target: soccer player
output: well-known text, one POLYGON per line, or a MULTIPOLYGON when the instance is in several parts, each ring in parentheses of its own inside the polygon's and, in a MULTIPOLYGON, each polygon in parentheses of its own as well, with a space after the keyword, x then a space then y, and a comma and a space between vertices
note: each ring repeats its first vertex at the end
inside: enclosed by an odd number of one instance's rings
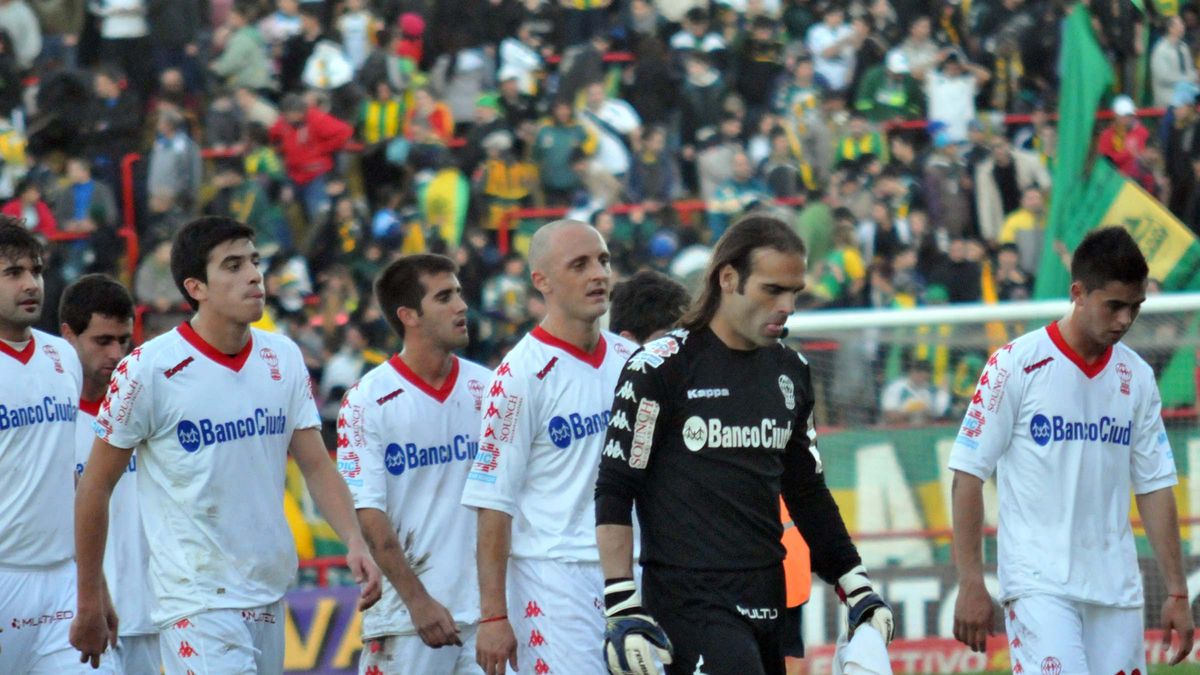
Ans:
POLYGON ((190 321, 132 351, 116 368, 95 423, 98 438, 77 489, 75 516, 79 604, 71 630, 71 644, 95 664, 112 632, 103 615, 105 582, 102 568, 112 490, 138 448, 137 490, 150 551, 150 580, 156 602, 151 618, 160 630, 162 662, 168 674, 282 673, 284 633, 281 599, 298 566, 294 544, 282 510, 286 456, 294 457, 322 514, 348 547, 347 563, 355 579, 363 584, 359 605, 365 609, 379 598, 379 576, 359 529, 351 496, 320 439, 319 419, 300 350, 285 337, 249 328, 263 315, 264 292, 253 230, 231 219, 211 217, 193 221, 182 228, 173 242, 171 264, 174 280, 195 311, 190 321))
POLYGON ((872 587, 822 475, 811 419, 814 397, 805 358, 778 342, 804 283, 805 247, 786 223, 772 216, 756 215, 739 220, 719 240, 706 273, 705 286, 676 330, 636 351, 621 374, 595 492, 596 531, 606 582, 606 656, 611 673, 655 673, 654 656, 666 661, 675 650, 667 675, 782 675, 785 671, 785 591, 780 494, 810 548, 813 571, 836 587, 848 606, 851 632, 868 621, 888 641, 892 632, 892 613, 872 587), (631 510, 635 502, 641 529, 644 603, 633 583, 631 510))
POLYGON ((1167 595, 1160 614, 1165 643, 1178 632, 1178 648, 1171 663, 1178 663, 1190 653, 1193 642, 1193 622, 1181 555, 1180 536, 1172 487, 1177 483, 1174 460, 1161 417, 1161 403, 1151 368, 1120 340, 1133 323, 1146 296, 1148 265, 1130 234, 1120 227, 1105 227, 1087 234, 1071 258, 1070 311, 1063 319, 1020 337, 993 354, 985 367, 951 453, 954 550, 961 585, 955 608, 954 637, 980 652, 993 628, 993 602, 984 585, 981 553, 982 485, 995 471, 999 502, 998 571, 1013 672, 1054 672, 1062 675, 1145 672, 1142 583, 1129 516, 1131 490, 1166 584, 1167 595))
POLYGON ((675 325, 690 302, 688 291, 684 286, 661 272, 650 270, 642 270, 613 286, 609 316, 609 330, 640 345, 659 338, 675 325))
MULTIPOLYGON (((75 469, 77 478, 82 475, 96 437, 93 424, 106 393, 112 374, 119 362, 130 351, 134 313, 133 299, 123 285, 106 275, 91 274, 80 278, 65 289, 58 307, 61 333, 74 349, 82 364, 83 384, 75 430, 75 469)), ((114 608, 119 618, 118 641, 113 660, 115 672, 135 674, 159 672, 161 663, 157 629, 150 618, 151 602, 147 576, 148 548, 142 525, 136 483, 137 453, 131 457, 123 479, 115 486, 110 506, 111 520, 103 566, 114 608)), ((118 415, 122 400, 112 400, 108 404, 118 406, 118 415)))
POLYGON ((503 675, 506 661, 521 673, 589 675, 605 672, 599 643, 603 632, 603 584, 590 505, 616 380, 634 345, 618 336, 600 330, 599 321, 609 307, 610 255, 598 231, 584 223, 562 220, 545 225, 533 235, 528 256, 534 286, 545 298, 548 313, 542 323, 518 342, 494 374, 486 393, 479 451, 463 492, 463 504, 478 509, 477 555, 482 617, 477 637, 477 661, 487 675, 503 675))
MULTIPOLYGON (((18 219, 0 215, 0 473, 6 485, 0 493, 0 614, 4 622, 0 636, 0 673, 45 673, 94 672, 80 664, 68 640, 69 621, 75 602, 75 571, 72 521, 63 503, 72 493, 73 443, 79 398, 83 380, 80 362, 66 340, 32 329, 43 313, 43 248, 18 219)), ((98 621, 116 621, 110 607, 98 602, 98 621)), ((108 644, 100 641, 95 648, 102 653, 108 644)))
POLYGON ((344 397, 338 420, 338 466, 354 497, 360 523, 372 553, 388 580, 380 603, 363 614, 363 636, 366 647, 360 661, 360 674, 446 675, 476 673, 474 636, 479 618, 479 596, 474 577, 475 513, 460 504, 461 490, 477 451, 483 389, 492 374, 484 367, 455 356, 454 351, 468 346, 467 311, 454 262, 441 255, 405 255, 387 266, 374 286, 382 312, 404 344, 403 351, 369 372, 344 397))

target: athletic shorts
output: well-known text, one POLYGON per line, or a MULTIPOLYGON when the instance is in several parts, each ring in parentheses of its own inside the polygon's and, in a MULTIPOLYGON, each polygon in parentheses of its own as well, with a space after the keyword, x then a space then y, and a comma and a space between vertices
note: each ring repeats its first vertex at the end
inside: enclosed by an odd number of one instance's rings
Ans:
POLYGON ((242 610, 235 609, 211 610, 182 619, 160 632, 160 646, 165 675, 279 675, 283 672, 284 652, 284 618, 281 600, 266 606, 242 610))
POLYGON ((645 566, 643 577, 643 598, 646 609, 665 630, 674 648, 673 663, 665 668, 668 675, 785 675, 786 588, 783 567, 779 565, 755 570, 721 571, 705 571, 657 566, 645 566))
POLYGON ((359 670, 360 675, 478 675, 481 671, 476 662, 476 625, 458 626, 462 647, 446 646, 435 649, 425 645, 419 635, 396 635, 373 638, 366 641, 360 657, 359 670))
POLYGON ((509 563, 508 580, 508 616, 517 641, 518 674, 563 673, 569 675, 608 675, 603 653, 605 623, 603 595, 604 578, 599 563, 575 563, 546 560, 514 559, 509 563))
POLYGON ((115 671, 117 675, 141 675, 145 674, 156 675, 161 672, 161 665, 162 661, 158 634, 147 634, 143 635, 121 636, 116 650, 115 671))
POLYGON ((101 655, 99 671, 80 661, 80 653, 69 644, 69 629, 76 612, 76 567, 72 560, 53 567, 25 570, 0 570, 0 673, 17 673, 32 675, 50 675, 64 673, 114 673, 112 649, 101 655))
POLYGON ((1083 675, 1146 672, 1143 609, 1110 607, 1074 601, 1048 595, 1036 595, 1004 602, 1005 621, 1013 673, 1043 673, 1053 675, 1083 675))

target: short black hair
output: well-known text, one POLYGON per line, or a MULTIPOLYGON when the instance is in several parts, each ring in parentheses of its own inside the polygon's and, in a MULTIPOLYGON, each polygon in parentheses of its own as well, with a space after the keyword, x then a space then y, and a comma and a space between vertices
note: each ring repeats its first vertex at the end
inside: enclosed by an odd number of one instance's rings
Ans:
POLYGON ((24 219, 2 214, 0 214, 0 257, 14 263, 24 257, 29 257, 37 264, 44 263, 45 253, 43 245, 27 228, 24 219))
POLYGON ((206 216, 194 220, 186 224, 175 236, 172 246, 170 263, 172 275, 177 287, 193 310, 199 309, 198 303, 187 291, 184 284, 186 279, 193 278, 207 283, 207 266, 212 249, 228 241, 247 239, 253 242, 255 238, 254 229, 232 218, 217 216, 206 216))
POLYGON ((655 332, 672 327, 677 323, 690 302, 690 295, 684 286, 661 272, 644 270, 615 285, 612 292, 609 325, 609 330, 616 333, 628 331, 638 343, 644 343, 655 332))
POLYGON ((1148 278, 1149 268, 1144 256, 1131 234, 1121 226, 1109 226, 1094 230, 1086 235, 1075 250, 1071 262, 1071 280, 1080 282, 1088 292, 1102 288, 1112 281, 1134 285, 1144 284, 1148 278))
POLYGON ((120 283, 108 275, 95 273, 82 276, 64 289, 59 305, 59 322, 65 324, 78 336, 87 330, 94 313, 122 322, 134 319, 134 303, 129 291, 120 283))
POLYGON ((420 314, 422 301, 427 291, 420 279, 421 275, 431 275, 445 272, 457 273, 458 267, 456 263, 446 256, 434 254, 413 254, 400 257, 392 262, 381 272, 374 285, 375 295, 386 320, 399 337, 404 338, 405 329, 397 314, 397 310, 402 307, 413 309, 420 314))

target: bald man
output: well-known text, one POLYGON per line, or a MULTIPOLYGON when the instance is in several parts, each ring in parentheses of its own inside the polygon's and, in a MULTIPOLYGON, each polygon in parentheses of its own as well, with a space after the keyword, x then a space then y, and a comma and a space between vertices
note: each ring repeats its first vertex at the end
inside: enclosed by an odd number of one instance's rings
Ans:
POLYGON ((600 330, 599 319, 608 311, 611 274, 608 249, 596 229, 576 221, 555 221, 538 230, 531 241, 529 259, 533 286, 544 296, 547 312, 545 319, 513 348, 485 391, 479 449, 464 491, 462 503, 478 511, 477 561, 481 596, 481 620, 477 636, 477 661, 487 675, 501 675, 509 665, 516 673, 601 675, 607 672, 601 650, 604 631, 604 581, 595 537, 594 488, 608 423, 628 428, 632 419, 610 420, 614 389, 619 373, 636 345, 622 337, 600 330))

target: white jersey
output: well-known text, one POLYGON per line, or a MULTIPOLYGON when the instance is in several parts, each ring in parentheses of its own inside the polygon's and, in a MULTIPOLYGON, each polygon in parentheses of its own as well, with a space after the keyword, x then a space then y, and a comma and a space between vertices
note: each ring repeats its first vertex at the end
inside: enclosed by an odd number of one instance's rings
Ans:
MULTIPOLYGON (((103 568, 114 607, 120 619, 119 631, 120 637, 156 634, 157 630, 150 618, 152 600, 147 576, 149 551, 141 521, 136 482, 137 458, 136 452, 130 459, 125 473, 114 488, 109 506, 109 525, 103 568)), ((75 473, 81 477, 85 469, 95 440, 94 422, 101 402, 81 400, 75 430, 75 473)))
POLYGON ((150 544, 150 582, 157 604, 151 618, 161 628, 187 616, 209 610, 257 608, 278 601, 294 577, 297 565, 295 546, 282 509, 287 450, 294 430, 321 426, 302 356, 296 344, 281 336, 252 329, 249 343, 236 356, 225 355, 201 339, 187 323, 137 348, 118 365, 94 425, 98 436, 117 447, 138 449, 137 485, 146 537, 150 544))
POLYGON ((5 486, 0 492, 0 568, 48 567, 74 559, 73 518, 73 438, 82 383, 82 370, 74 349, 63 339, 35 330, 26 347, 19 352, 0 341, 0 472, 5 486))
MULTIPOLYGON (((432 597, 448 609, 458 624, 473 624, 479 620, 479 599, 475 568, 476 515, 460 504, 459 497, 478 448, 481 400, 491 372, 476 363, 455 358, 451 372, 440 389, 434 389, 413 372, 397 355, 370 371, 345 395, 338 418, 338 465, 359 509, 372 508, 387 513, 409 564, 432 597)), ((391 583, 384 581, 382 601, 363 613, 363 637, 368 638, 415 633, 411 615, 391 583)))
POLYGON ((1116 607, 1136 607, 1142 604, 1142 586, 1130 520, 1130 491, 1140 495, 1177 484, 1173 456, 1161 418, 1161 403, 1152 370, 1134 351, 1119 343, 1091 366, 1069 347, 1054 323, 1047 328, 1029 333, 997 351, 988 361, 952 451, 949 467, 986 479, 996 470, 999 494, 999 575, 1002 601, 1033 595, 1046 595, 1116 607))
POLYGON ((590 355, 537 327, 518 342, 495 372, 486 393, 479 452, 463 492, 463 505, 492 509, 513 515, 512 557, 577 562, 599 562, 595 537, 594 490, 618 375, 635 346, 623 338, 605 331, 590 355))

